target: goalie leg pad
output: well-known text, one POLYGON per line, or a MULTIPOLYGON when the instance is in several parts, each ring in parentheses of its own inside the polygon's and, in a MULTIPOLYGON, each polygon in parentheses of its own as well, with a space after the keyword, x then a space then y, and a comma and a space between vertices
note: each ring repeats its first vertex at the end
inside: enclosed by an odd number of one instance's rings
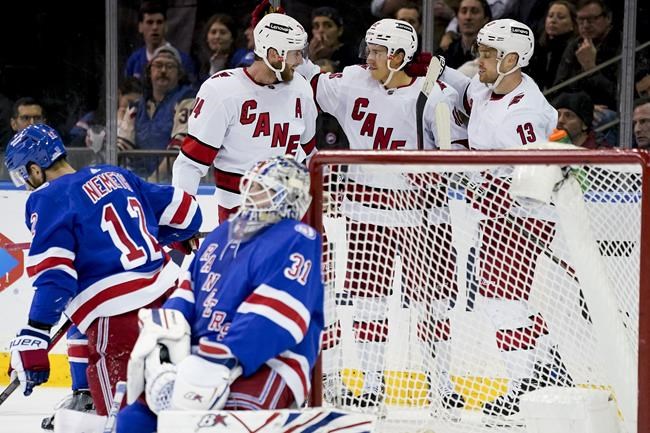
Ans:
POLYGON ((227 400, 230 390, 230 385, 241 373, 241 366, 232 370, 221 364, 211 362, 195 355, 191 355, 183 360, 178 366, 176 380, 173 391, 172 404, 173 409, 190 410, 217 410, 223 408, 227 400))
POLYGON ((92 413, 66 409, 58 409, 55 414, 54 433, 103 433, 107 417, 97 415, 92 413))

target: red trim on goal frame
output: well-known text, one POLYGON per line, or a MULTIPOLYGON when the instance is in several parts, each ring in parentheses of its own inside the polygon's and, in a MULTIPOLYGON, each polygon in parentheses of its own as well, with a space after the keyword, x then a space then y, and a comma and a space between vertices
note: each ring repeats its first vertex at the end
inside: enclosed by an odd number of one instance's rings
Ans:
MULTIPOLYGON (((637 432, 650 431, 650 270, 642 272, 650 268, 650 152, 636 150, 530 150, 514 150, 464 151, 320 151, 311 158, 310 165, 311 186, 313 198, 308 221, 315 227, 322 227, 322 203, 323 187, 321 182, 324 165, 357 163, 374 164, 441 164, 485 165, 490 164, 559 164, 563 163, 634 164, 640 165, 646 175, 642 176, 642 197, 648 197, 641 201, 640 271, 638 366, 638 389, 637 432)), ((322 370, 320 356, 314 368, 310 400, 311 406, 320 406, 322 402, 322 370)))

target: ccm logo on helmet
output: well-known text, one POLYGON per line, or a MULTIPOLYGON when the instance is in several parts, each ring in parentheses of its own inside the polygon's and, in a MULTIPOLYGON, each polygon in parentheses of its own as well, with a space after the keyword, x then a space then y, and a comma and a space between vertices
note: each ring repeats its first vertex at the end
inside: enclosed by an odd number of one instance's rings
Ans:
POLYGON ((511 33, 515 33, 524 35, 528 36, 529 34, 529 30, 524 28, 515 27, 511 27, 511 33))
POLYGON ((291 28, 283 25, 273 23, 269 23, 266 27, 271 30, 273 30, 285 33, 289 33, 291 30, 291 28))

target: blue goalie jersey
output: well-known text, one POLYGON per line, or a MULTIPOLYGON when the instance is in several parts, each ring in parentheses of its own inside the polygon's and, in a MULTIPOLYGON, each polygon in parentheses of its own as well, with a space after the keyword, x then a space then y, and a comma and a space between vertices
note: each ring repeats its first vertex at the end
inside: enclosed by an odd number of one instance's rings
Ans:
POLYGON ((64 312, 84 333, 95 318, 118 315, 147 305, 162 296, 171 286, 161 283, 159 276, 168 258, 161 245, 188 238, 198 231, 203 220, 195 198, 172 186, 159 186, 146 182, 124 169, 112 166, 89 167, 46 183, 30 194, 26 207, 26 224, 31 230, 33 238, 26 264, 26 270, 36 288, 29 315, 30 320, 51 325, 55 324, 64 312))
POLYGON ((179 286, 163 307, 181 311, 192 326, 192 343, 200 356, 216 361, 233 356, 237 358, 244 371, 244 376, 249 376, 265 364, 278 373, 290 388, 298 405, 304 403, 310 388, 310 374, 319 352, 321 334, 323 329, 323 286, 321 274, 321 239, 316 229, 294 220, 284 219, 260 232, 247 241, 239 243, 229 242, 229 222, 222 224, 206 238, 179 286))

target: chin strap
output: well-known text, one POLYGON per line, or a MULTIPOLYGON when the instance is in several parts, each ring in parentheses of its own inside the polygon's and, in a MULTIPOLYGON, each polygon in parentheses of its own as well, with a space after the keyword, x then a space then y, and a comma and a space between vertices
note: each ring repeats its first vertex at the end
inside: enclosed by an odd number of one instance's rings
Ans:
POLYGON ((276 68, 272 66, 268 60, 268 58, 264 57, 263 60, 267 67, 273 71, 274 71, 276 77, 278 81, 282 82, 283 80, 281 76, 281 73, 285 70, 286 66, 286 62, 283 58, 282 62, 282 66, 280 69, 276 69, 276 68))
POLYGON ((520 69, 521 68, 517 65, 514 67, 509 71, 504 73, 500 69, 503 58, 502 58, 497 61, 496 69, 498 74, 498 78, 494 81, 496 82, 489 84, 488 82, 486 85, 490 90, 494 91, 505 77, 520 69))
POLYGON ((390 64, 391 58, 387 58, 387 67, 390 72, 387 78, 383 83, 385 87, 389 85, 390 82, 394 75, 394 73, 399 71, 406 65, 406 61, 403 61, 396 69, 392 68, 390 64))

